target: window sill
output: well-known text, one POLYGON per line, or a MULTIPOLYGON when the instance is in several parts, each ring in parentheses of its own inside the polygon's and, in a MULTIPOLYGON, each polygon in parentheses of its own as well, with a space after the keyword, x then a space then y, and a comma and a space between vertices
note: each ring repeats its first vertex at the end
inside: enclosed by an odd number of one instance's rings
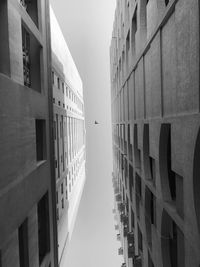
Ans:
POLYGON ((37 161, 37 167, 39 167, 45 163, 46 163, 47 160, 40 160, 42 161, 37 161))

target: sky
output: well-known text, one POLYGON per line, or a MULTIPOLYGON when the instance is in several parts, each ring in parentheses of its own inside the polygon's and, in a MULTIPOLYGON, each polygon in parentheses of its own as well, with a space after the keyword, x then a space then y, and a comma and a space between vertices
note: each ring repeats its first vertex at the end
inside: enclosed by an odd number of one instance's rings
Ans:
POLYGON ((74 230, 68 251, 65 255, 67 267, 121 267, 122 259, 118 254, 118 250, 120 243, 116 239, 116 232, 114 229, 114 217, 112 213, 113 205, 113 192, 111 179, 112 167, 111 123, 110 88, 110 82, 109 49, 111 40, 113 23, 116 0, 50 0, 56 16, 83 82, 85 108, 86 130, 86 151, 87 155, 86 172, 86 182, 82 197, 74 230), (96 119, 100 123, 97 125, 93 124, 96 119))

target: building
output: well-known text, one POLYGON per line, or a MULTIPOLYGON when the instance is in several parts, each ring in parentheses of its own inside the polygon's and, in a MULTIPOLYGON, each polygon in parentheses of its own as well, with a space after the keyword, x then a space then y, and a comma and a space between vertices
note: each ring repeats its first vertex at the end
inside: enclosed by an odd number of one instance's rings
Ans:
POLYGON ((58 266, 57 247, 56 204, 56 189, 53 151, 54 147, 53 138, 53 118, 51 74, 51 60, 49 18, 49 6, 47 0, 40 1, 32 0, 1 0, 0 5, 0 20, 1 24, 0 31, 0 120, 1 124, 0 137, 0 234, 0 267, 29 267, 58 266))
POLYGON ((53 100, 54 110, 54 133, 55 155, 56 185, 57 216, 58 224, 59 263, 61 267, 64 266, 62 262, 62 256, 68 245, 71 237, 77 212, 85 181, 85 131, 84 112, 83 89, 82 82, 58 23, 52 9, 50 10, 51 26, 52 65, 53 100))
POLYGON ((200 172, 200 128, 199 53, 199 1, 175 0, 118 0, 116 10, 110 51, 111 67, 112 121, 113 129, 113 153, 114 157, 113 170, 113 181, 115 196, 115 210, 119 228, 118 237, 121 241, 121 247, 118 252, 124 255, 124 266, 187 267, 191 266, 195 267, 200 266, 200 172))

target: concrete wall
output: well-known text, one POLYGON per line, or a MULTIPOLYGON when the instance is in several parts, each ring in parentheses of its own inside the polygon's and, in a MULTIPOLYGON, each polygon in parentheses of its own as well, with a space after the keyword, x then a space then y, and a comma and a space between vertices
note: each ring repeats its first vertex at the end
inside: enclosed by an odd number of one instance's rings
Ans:
POLYGON ((55 194, 52 181, 56 182, 50 167, 50 153, 52 145, 50 129, 50 117, 49 102, 51 86, 48 86, 48 82, 51 76, 48 67, 51 55, 47 43, 49 40, 49 33, 47 25, 48 21, 48 1, 38 1, 38 14, 40 22, 38 28, 34 23, 18 0, 8 0, 3 2, 5 19, 4 24, 8 26, 4 30, 8 32, 0 33, 1 37, 7 35, 5 50, 7 56, 0 64, 8 67, 0 69, 0 119, 1 123, 0 140, 0 151, 1 149, 0 164, 1 171, 0 178, 0 246, 2 262, 2 267, 7 266, 19 266, 19 255, 18 228, 27 217, 28 221, 29 266, 39 266, 37 211, 37 204, 44 194, 48 191, 49 195, 49 203, 48 207, 49 213, 51 251, 46 256, 44 260, 46 264, 51 262, 51 266, 57 266, 57 252, 56 230, 54 221, 55 213, 52 206, 52 194, 55 194), (26 28, 30 34, 42 48, 41 57, 41 70, 42 80, 38 80, 43 90, 35 88, 24 86, 22 43, 22 23, 26 28), (46 129, 45 144, 46 156, 43 161, 37 161, 36 152, 36 134, 35 119, 42 119, 46 121, 46 129))
MULTIPOLYGON (((197 181, 200 171, 196 164, 200 157, 199 150, 199 134, 200 128, 199 115, 199 1, 171 0, 166 6, 165 1, 149 0, 147 4, 146 0, 131 1, 129 13, 131 14, 130 21, 124 28, 124 33, 117 36, 122 24, 121 17, 125 21, 123 8, 124 4, 121 0, 117 1, 117 7, 113 32, 113 37, 111 41, 111 89, 112 97, 113 141, 114 161, 113 165, 114 185, 118 187, 124 203, 130 208, 124 210, 130 221, 130 209, 135 213, 135 227, 129 226, 129 231, 133 231, 135 236, 135 254, 131 259, 127 257, 127 237, 122 233, 123 224, 119 223, 121 227, 121 240, 125 251, 124 255, 126 266, 150 266, 151 262, 157 267, 171 267, 169 243, 172 238, 172 222, 177 230, 177 261, 176 266, 199 266, 200 260, 198 252, 200 248, 199 221, 199 208, 200 204, 198 196, 200 185, 197 181), (125 73, 124 78, 120 78, 119 66, 126 41, 124 37, 129 30, 131 34, 131 39, 136 39, 132 44, 132 55, 128 55, 131 66, 125 73), (128 126, 132 126, 133 150, 133 156, 126 152, 126 138, 122 136, 123 141, 119 144, 119 134, 117 130, 120 124, 125 125, 125 136, 128 131, 128 126), (131 177, 122 170, 121 154, 128 161, 128 165, 133 167, 134 190, 131 197, 129 186, 125 181, 131 177), (154 225, 148 217, 148 194, 149 190, 156 199, 156 218, 154 225), (137 9, 138 29, 134 37, 133 35, 131 20, 137 9), (137 205, 138 196, 136 180, 141 180, 142 187, 140 199, 137 205), (142 232, 142 251, 139 250, 138 232, 142 232), (123 118, 124 107, 130 111, 130 118, 123 118), (123 93, 128 83, 130 99, 123 93), (176 192, 176 199, 173 195, 173 188, 176 192), (138 260, 134 256, 139 256, 138 260)), ((118 217, 121 211, 117 211, 118 217)), ((132 144, 128 143, 128 147, 132 144)))

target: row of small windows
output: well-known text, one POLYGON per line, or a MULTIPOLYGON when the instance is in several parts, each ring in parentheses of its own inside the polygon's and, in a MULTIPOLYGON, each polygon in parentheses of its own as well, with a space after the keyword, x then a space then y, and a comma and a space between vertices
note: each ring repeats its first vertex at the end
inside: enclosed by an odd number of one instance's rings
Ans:
MULTIPOLYGON (((126 51, 123 50, 121 56, 119 56, 119 59, 117 63, 116 62, 121 45, 124 39, 124 33, 125 29, 122 14, 121 15, 121 37, 119 33, 120 31, 118 30, 116 35, 116 29, 115 32, 116 36, 113 36, 114 39, 117 39, 117 42, 114 42, 113 47, 113 51, 112 55, 113 57, 112 61, 114 66, 115 65, 117 65, 116 71, 114 75, 114 80, 120 79, 119 80, 120 84, 123 79, 125 72, 125 59, 126 61, 126 67, 128 71, 130 62, 130 57, 129 52, 131 47, 132 48, 132 52, 133 58, 135 58, 136 50, 136 36, 138 28, 138 14, 139 10, 136 5, 134 13, 131 22, 131 27, 126 36, 125 41, 126 51), (126 60, 125 57, 125 51, 126 53, 126 60)), ((144 31, 147 31, 147 7, 145 7, 145 22, 146 30, 144 31)), ((165 0, 165 4, 166 6, 169 4, 170 0, 165 0)), ((153 1, 151 0, 146 1, 146 6, 147 6, 150 1, 153 1)), ((141 12, 140 10, 141 14, 143 14, 142 10, 141 12)), ((129 16, 129 9, 128 11, 127 10, 129 16)), ((129 22, 129 17, 128 20, 129 22)))
POLYGON ((66 86, 65 85, 65 84, 61 79, 59 76, 58 78, 53 70, 52 73, 52 81, 53 85, 56 85, 58 89, 61 89, 62 86, 62 91, 64 95, 66 89, 66 96, 74 102, 78 107, 80 109, 83 111, 83 105, 79 99, 72 91, 71 89, 66 86))
POLYGON ((57 102, 57 103, 56 102, 55 98, 53 98, 53 103, 56 104, 58 104, 58 106, 62 107, 61 106, 64 108, 65 110, 65 107, 68 111, 69 110, 74 113, 81 116, 82 115, 81 112, 78 111, 72 108, 67 105, 67 107, 64 103, 61 105, 61 103, 62 103, 59 99, 57 102))

